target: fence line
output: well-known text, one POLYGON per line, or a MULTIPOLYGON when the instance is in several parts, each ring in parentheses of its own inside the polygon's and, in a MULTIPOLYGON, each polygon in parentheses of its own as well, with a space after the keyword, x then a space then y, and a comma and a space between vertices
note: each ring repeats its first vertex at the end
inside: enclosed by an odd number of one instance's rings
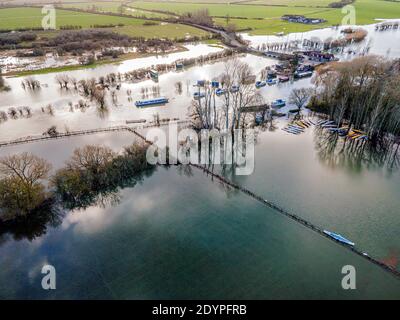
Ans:
POLYGON ((63 133, 59 133, 54 135, 47 135, 31 137, 27 137, 13 140, 5 141, 0 142, 0 147, 4 147, 22 144, 35 142, 49 140, 54 140, 59 139, 76 136, 97 134, 98 133, 114 132, 119 131, 128 131, 132 132, 132 130, 145 129, 149 128, 162 127, 173 123, 180 124, 190 122, 187 120, 178 120, 180 121, 168 122, 170 121, 163 122, 159 124, 154 124, 142 125, 133 127, 125 126, 117 126, 93 129, 72 131, 63 133))

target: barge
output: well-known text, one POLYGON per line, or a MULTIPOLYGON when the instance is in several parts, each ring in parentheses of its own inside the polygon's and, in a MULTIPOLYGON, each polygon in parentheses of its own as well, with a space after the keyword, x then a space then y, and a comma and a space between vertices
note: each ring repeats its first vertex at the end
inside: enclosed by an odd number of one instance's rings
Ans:
POLYGON ((145 107, 149 106, 165 104, 169 102, 168 98, 162 97, 154 99, 140 100, 135 102, 136 107, 145 107))

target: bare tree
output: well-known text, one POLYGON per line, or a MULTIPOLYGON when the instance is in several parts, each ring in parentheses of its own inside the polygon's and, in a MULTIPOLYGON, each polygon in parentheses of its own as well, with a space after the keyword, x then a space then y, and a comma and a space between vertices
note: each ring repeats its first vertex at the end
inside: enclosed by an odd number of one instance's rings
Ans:
POLYGON ((246 113, 242 112, 244 108, 260 102, 262 98, 254 86, 254 77, 248 64, 244 63, 237 59, 233 59, 225 64, 225 72, 217 79, 222 93, 218 98, 216 92, 217 88, 213 86, 213 82, 205 82, 204 86, 198 86, 198 98, 192 102, 190 114, 197 128, 217 128, 227 130, 232 130, 244 127, 246 124, 246 113))
POLYGON ((289 102, 297 107, 300 114, 301 110, 312 96, 313 94, 313 89, 309 88, 298 88, 300 89, 294 88, 296 89, 293 89, 289 97, 289 102))
POLYGON ((116 154, 108 147, 102 146, 92 145, 88 145, 82 148, 75 149, 73 155, 71 159, 67 164, 68 168, 75 169, 88 170, 94 173, 97 173, 112 161, 116 154))
POLYGON ((7 156, 0 159, 0 173, 3 178, 18 178, 20 181, 29 186, 33 186, 37 182, 42 179, 46 178, 51 169, 51 165, 47 161, 32 154, 25 152, 24 153, 15 155, 7 156))

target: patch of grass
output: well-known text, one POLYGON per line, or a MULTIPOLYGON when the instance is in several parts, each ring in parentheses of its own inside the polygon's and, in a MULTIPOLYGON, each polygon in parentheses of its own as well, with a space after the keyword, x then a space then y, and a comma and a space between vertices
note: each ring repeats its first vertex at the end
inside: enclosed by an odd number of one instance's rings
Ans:
MULTIPOLYGON (((346 13, 342 13, 342 9, 327 8, 328 3, 340 1, 338 0, 256 0, 249 2, 244 2, 241 4, 222 4, 221 2, 214 4, 155 1, 136 1, 132 3, 137 7, 150 10, 162 10, 179 13, 197 10, 207 8, 218 25, 226 25, 227 21, 224 17, 229 16, 229 23, 233 23, 237 25, 238 29, 252 29, 251 34, 273 34, 277 32, 302 32, 320 28, 337 24, 341 24, 342 20, 346 13), (312 25, 285 22, 280 20, 280 17, 285 14, 300 14, 309 17, 322 18, 328 21, 324 24, 312 25), (288 6, 266 6, 268 5, 284 4, 288 6), (235 17, 244 17, 248 19, 235 19, 235 17)), ((400 18, 400 3, 381 0, 357 0, 354 4, 356 15, 356 23, 360 25, 374 23, 376 18, 400 18)))
MULTIPOLYGON (((124 24, 124 27, 116 27, 108 30, 110 30, 135 37, 158 38, 181 39, 187 36, 193 36, 206 37, 210 34, 200 29, 184 25, 174 24, 160 23, 154 26, 145 26, 144 24, 147 20, 125 17, 110 16, 102 14, 95 14, 56 9, 56 16, 57 28, 66 25, 78 25, 84 28, 89 28, 94 25, 117 24, 124 24)), ((13 8, 9 9, 0 9, 0 29, 15 29, 24 27, 28 28, 41 27, 41 23, 43 16, 40 8, 13 8)), ((54 32, 48 32, 48 35, 54 35, 54 32)))
POLYGON ((118 2, 110 1, 112 2, 98 1, 100 2, 92 1, 88 2, 66 3, 60 3, 56 5, 65 8, 75 8, 87 10, 91 10, 95 9, 96 11, 103 12, 111 12, 116 13, 120 12, 120 7, 122 3, 123 2, 118 2))
MULTIPOLYGON (((156 13, 145 11, 135 8, 128 7, 127 5, 120 7, 124 2, 108 2, 102 1, 96 2, 89 2, 67 3, 62 3, 57 5, 66 8, 75 8, 85 10, 94 10, 98 12, 103 12, 122 13, 126 15, 130 15, 136 17, 159 18, 166 18, 170 16, 165 14, 160 13, 156 13)), ((134 7, 134 3, 130 4, 134 7)))
MULTIPOLYGON (((81 64, 56 67, 52 67, 39 69, 35 70, 19 71, 11 72, 4 75, 8 76, 12 76, 19 77, 31 75, 36 75, 52 73, 71 71, 83 69, 92 69, 102 65, 109 64, 116 64, 128 59, 141 58, 149 56, 154 56, 156 53, 135 53, 127 53, 122 55, 116 59, 108 58, 101 60, 99 60, 92 64, 88 65, 79 65, 81 64)), ((179 46, 170 53, 182 52, 187 50, 184 46, 179 46)))
POLYGON ((129 36, 142 36, 146 38, 169 38, 167 39, 183 38, 187 36, 194 37, 192 36, 206 37, 210 34, 200 29, 199 29, 184 25, 167 23, 161 23, 158 25, 154 25, 128 26, 118 27, 117 30, 118 33, 125 34, 129 36))
MULTIPOLYGON (((8 73, 7 76, 12 76, 19 77, 31 75, 36 75, 52 73, 61 72, 71 71, 75 70, 86 69, 94 68, 104 64, 109 64, 113 62, 107 59, 108 60, 102 60, 90 65, 70 65, 66 66, 54 67, 44 68, 36 70, 18 71, 8 73)), ((120 60, 116 61, 113 61, 116 63, 120 62, 118 61, 120 60)))
MULTIPOLYGON (((56 9, 56 27, 58 28, 65 25, 78 25, 84 28, 88 28, 93 25, 98 24, 98 25, 105 24, 117 24, 121 23, 125 25, 143 25, 144 20, 132 18, 112 16, 88 13, 77 12, 66 10, 62 10, 56 9)), ((42 23, 43 15, 40 8, 30 8, 26 7, 24 8, 14 8, 0 9, 0 29, 15 29, 25 27, 32 27, 34 28, 41 27, 42 23)))
MULTIPOLYGON (((230 23, 237 25, 238 30, 242 30, 247 33, 254 35, 271 35, 280 32, 288 33, 301 32, 309 31, 315 29, 319 29, 330 25, 326 23, 312 26, 304 24, 290 23, 283 21, 279 19, 259 20, 255 20, 231 19, 230 23), (247 30, 249 28, 252 30, 247 30)), ((224 19, 216 18, 215 21, 218 25, 226 26, 226 20, 224 19)))
POLYGON ((273 6, 280 5, 284 6, 301 7, 301 6, 308 7, 327 7, 331 3, 340 0, 253 0, 255 1, 250 1, 245 3, 245 4, 250 5, 250 4, 259 5, 269 5, 273 6))
POLYGON ((271 6, 271 7, 251 5, 221 4, 212 4, 190 3, 178 3, 154 2, 137 1, 133 2, 135 7, 151 10, 159 10, 173 12, 180 14, 207 8, 212 16, 224 16, 228 15, 231 17, 263 18, 281 17, 284 14, 308 14, 316 11, 316 8, 305 8, 283 7, 271 6))

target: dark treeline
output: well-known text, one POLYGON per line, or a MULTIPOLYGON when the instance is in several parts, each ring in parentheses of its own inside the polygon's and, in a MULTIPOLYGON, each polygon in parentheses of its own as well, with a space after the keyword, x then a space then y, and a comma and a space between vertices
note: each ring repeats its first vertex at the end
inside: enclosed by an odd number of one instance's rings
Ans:
POLYGON ((201 25, 206 26, 212 27, 214 24, 213 20, 209 13, 208 9, 202 9, 192 12, 187 12, 181 15, 180 18, 181 21, 188 22, 201 25))
MULTIPOLYGON (((133 37, 106 30, 101 30, 100 28, 109 28, 109 24, 102 27, 98 26, 94 29, 81 29, 75 26, 68 26, 60 31, 56 36, 51 38, 42 37, 38 40, 38 35, 33 32, 28 31, 24 32, 20 32, 0 33, 0 50, 23 49, 33 49, 33 53, 24 53, 20 52, 17 56, 34 56, 43 55, 46 50, 54 49, 60 54, 67 53, 77 53, 88 52, 104 48, 117 47, 122 47, 126 48, 133 47, 137 47, 139 52, 148 52, 156 50, 165 52, 173 47, 175 42, 187 41, 184 39, 177 39, 173 40, 165 39, 147 39, 143 37, 133 37)), ((198 37, 193 37, 191 41, 197 41, 202 40, 198 37)))
POLYGON ((149 39, 138 37, 132 37, 105 30, 95 30, 90 30, 68 31, 61 32, 55 37, 47 41, 43 46, 51 47, 55 47, 58 52, 62 54, 63 52, 86 51, 90 51, 113 47, 131 47, 135 46, 139 47, 141 51, 146 51, 150 48, 162 48, 163 50, 167 50, 173 46, 173 42, 169 40, 149 39))
POLYGON ((400 147, 399 144, 393 146, 392 148, 380 149, 370 144, 364 143, 360 141, 356 141, 347 139, 342 139, 337 135, 333 135, 327 131, 320 128, 315 136, 315 142, 317 153, 321 162, 332 168, 340 168, 349 169, 353 172, 361 173, 365 168, 367 169, 386 167, 390 172, 398 169, 400 165, 399 151, 400 147))
POLYGON ((88 146, 75 150, 73 155, 64 168, 57 171, 51 178, 51 183, 54 188, 54 192, 60 201, 64 208, 69 210, 86 208, 95 204, 104 206, 109 201, 113 202, 118 199, 118 190, 128 187, 133 187, 147 175, 154 167, 148 164, 146 157, 147 145, 138 143, 124 148, 122 154, 117 154, 107 147, 97 146, 88 146))
POLYGON ((344 125, 348 126, 348 130, 355 129, 364 130, 373 144, 385 143, 386 139, 395 140, 400 134, 400 91, 398 90, 400 81, 400 60, 388 60, 375 56, 365 56, 351 61, 330 63, 317 69, 316 85, 318 90, 316 95, 311 99, 310 108, 315 111, 325 113, 340 126, 344 125))
MULTIPOLYGON (((92 97, 97 87, 105 88, 116 87, 119 89, 122 81, 138 82, 143 80, 150 79, 149 72, 152 69, 156 70, 160 73, 163 73, 176 70, 177 63, 183 64, 181 66, 188 67, 200 64, 209 63, 234 56, 238 53, 232 49, 225 49, 225 50, 193 58, 188 58, 182 59, 166 64, 159 64, 144 68, 137 69, 123 73, 110 73, 97 79, 93 78, 85 80, 78 81, 74 78, 67 75, 61 75, 56 77, 56 80, 59 84, 61 89, 67 89, 71 87, 80 91, 83 96, 88 97, 92 97)), ((107 50, 103 51, 108 54, 107 50)))
POLYGON ((146 177, 153 174, 155 167, 147 163, 146 154, 148 145, 144 143, 135 143, 124 148, 121 153, 116 153, 106 146, 89 145, 75 150, 72 157, 66 162, 65 166, 51 175, 51 165, 45 160, 29 153, 17 154, 0 158, 0 233, 10 233, 16 236, 32 238, 45 232, 47 225, 60 221, 66 210, 83 209, 92 206, 103 206, 116 204, 119 200, 119 190, 128 187, 132 188, 146 177))
POLYGON ((0 33, 0 46, 2 47, 9 46, 11 49, 11 45, 15 45, 26 41, 33 41, 37 39, 37 35, 33 32, 29 31, 24 31, 26 32, 4 33, 0 33))
POLYGON ((342 8, 347 5, 349 5, 355 2, 355 0, 341 0, 339 1, 330 3, 329 6, 329 7, 334 8, 342 8))

